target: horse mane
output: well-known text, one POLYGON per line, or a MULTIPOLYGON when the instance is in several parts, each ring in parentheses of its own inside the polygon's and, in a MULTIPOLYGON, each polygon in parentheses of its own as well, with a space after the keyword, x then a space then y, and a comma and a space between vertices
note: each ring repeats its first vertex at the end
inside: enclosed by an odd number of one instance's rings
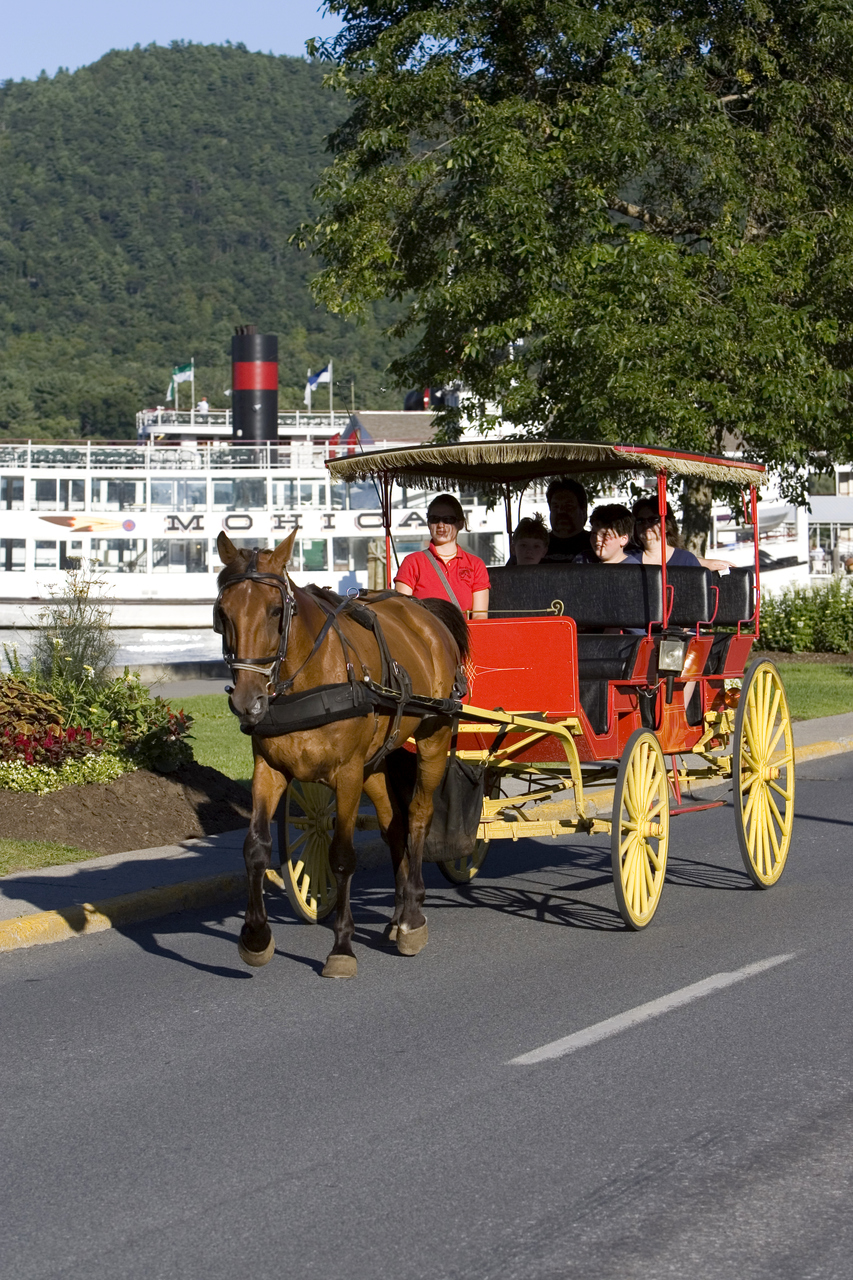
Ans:
POLYGON ((416 603, 423 607, 445 625, 450 632, 459 649, 461 662, 468 658, 470 650, 469 628, 465 617, 461 610, 449 600, 437 598, 418 599, 416 603))
POLYGON ((450 601, 439 598, 420 599, 402 596, 394 590, 384 590, 363 592, 349 600, 328 588, 311 584, 305 588, 308 593, 328 606, 336 607, 343 604, 342 615, 353 615, 358 622, 358 612, 366 606, 373 606, 388 600, 405 600, 424 608, 440 621, 449 631, 460 652, 460 660, 464 661, 468 657, 470 649, 469 630, 464 614, 450 601))

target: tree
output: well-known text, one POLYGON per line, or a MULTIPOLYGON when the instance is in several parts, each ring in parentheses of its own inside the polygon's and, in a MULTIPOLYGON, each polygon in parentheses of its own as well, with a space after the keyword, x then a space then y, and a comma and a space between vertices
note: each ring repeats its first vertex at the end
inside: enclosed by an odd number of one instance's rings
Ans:
MULTIPOLYGON (((718 452, 729 434, 739 438, 747 455, 776 465, 790 494, 802 492, 799 470, 816 455, 851 456, 851 265, 853 258, 851 111, 853 107, 853 13, 842 0, 688 0, 679 6, 630 0, 329 0, 328 9, 345 20, 341 34, 315 51, 330 63, 326 82, 350 96, 350 116, 331 138, 333 160, 317 188, 324 211, 301 235, 326 262, 314 285, 318 297, 333 309, 355 314, 381 296, 406 304, 394 335, 409 338, 409 351, 391 366, 402 385, 440 385, 460 379, 468 391, 467 407, 488 428, 487 401, 525 432, 558 438, 619 439, 718 452)), ((443 427, 452 439, 458 420, 448 410, 443 427)))

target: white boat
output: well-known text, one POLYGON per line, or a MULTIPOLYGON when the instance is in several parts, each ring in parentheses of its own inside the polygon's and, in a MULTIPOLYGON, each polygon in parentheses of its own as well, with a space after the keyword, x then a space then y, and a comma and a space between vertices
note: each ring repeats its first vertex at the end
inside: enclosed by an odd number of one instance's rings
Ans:
MULTIPOLYGON (((0 629, 32 627, 52 593, 62 588, 66 569, 90 564, 112 604, 112 625, 118 628, 208 629, 220 565, 215 538, 223 528, 237 546, 270 547, 298 528, 291 569, 296 583, 316 582, 341 592, 369 585, 368 561, 384 553, 379 496, 371 483, 332 484, 324 464, 328 458, 360 448, 364 438, 370 448, 420 443, 434 434, 431 412, 336 414, 280 413, 277 441, 259 444, 233 442, 229 412, 179 413, 157 410, 139 414, 137 443, 24 441, 0 444, 0 629)), ((803 512, 779 505, 778 497, 766 523, 762 504, 760 523, 770 557, 786 556, 785 570, 766 577, 769 590, 807 572, 807 524, 803 512)), ((479 495, 461 493, 470 528, 459 540, 489 565, 504 564, 509 554, 503 503, 490 510, 479 495)), ((392 528, 398 558, 427 544, 424 492, 395 493, 392 528)), ((747 564, 752 557, 751 530, 735 529, 723 508, 717 510, 717 554, 747 564)), ((542 490, 528 490, 515 515, 548 514, 542 490)))
MULTIPOLYGON (((328 458, 358 447, 357 435, 370 433, 370 447, 421 442, 433 435, 433 414, 424 412, 334 415, 279 414, 279 441, 259 444, 234 443, 228 414, 154 413, 139 414, 137 443, 24 441, 0 444, 0 628, 33 626, 50 594, 62 588, 65 569, 89 564, 111 602, 113 627, 187 629, 209 626, 220 563, 215 540, 223 529, 237 546, 272 547, 295 527, 299 530, 290 567, 297 584, 316 582, 342 592, 368 585, 368 556, 384 550, 378 495, 372 484, 332 484, 324 465, 328 458)), ((489 564, 504 563, 508 554, 503 509, 489 510, 476 495, 462 495, 470 526, 465 545, 489 564)), ((425 493, 397 494, 392 521, 398 557, 426 545, 425 493)))

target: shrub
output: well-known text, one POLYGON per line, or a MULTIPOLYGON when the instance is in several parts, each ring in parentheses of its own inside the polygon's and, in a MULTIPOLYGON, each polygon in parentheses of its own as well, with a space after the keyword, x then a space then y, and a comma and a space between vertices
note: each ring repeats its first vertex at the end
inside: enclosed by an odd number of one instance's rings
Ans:
POLYGON ((790 586, 778 594, 761 596, 760 641, 764 648, 788 652, 822 652, 845 653, 853 651, 853 587, 847 579, 834 579, 827 583, 790 586))
POLYGON ((78 759, 101 750, 103 743, 90 729, 64 723, 66 718, 60 700, 48 692, 31 687, 26 680, 12 676, 0 681, 0 760, 8 762, 18 760, 28 765, 43 764, 57 767, 68 759, 78 759))
POLYGON ((125 773, 135 771, 136 765, 125 756, 101 754, 66 761, 58 768, 42 764, 27 765, 21 761, 0 762, 0 789, 41 794, 56 791, 68 786, 95 783, 109 783, 125 773))
POLYGON ((82 682, 88 671, 96 684, 103 682, 114 662, 117 648, 110 626, 112 605, 101 593, 105 581, 94 576, 90 566, 81 563, 80 567, 66 572, 64 587, 51 590, 52 601, 41 611, 33 645, 33 663, 43 678, 55 678, 59 672, 71 681, 82 682))
POLYGON ((23 669, 14 650, 5 650, 12 674, 0 679, 0 760, 57 766, 71 760, 105 752, 134 762, 134 766, 169 772, 194 759, 188 735, 193 720, 182 712, 174 712, 161 697, 152 697, 136 676, 128 673, 100 686, 94 683, 94 672, 86 665, 82 681, 73 681, 55 661, 49 676, 45 677, 35 665, 28 672, 23 669))

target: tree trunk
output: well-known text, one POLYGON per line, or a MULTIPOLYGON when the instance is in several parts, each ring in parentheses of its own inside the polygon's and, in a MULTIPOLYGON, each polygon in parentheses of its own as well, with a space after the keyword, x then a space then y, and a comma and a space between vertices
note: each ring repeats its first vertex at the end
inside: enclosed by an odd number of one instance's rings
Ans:
POLYGON ((684 479, 682 498, 682 541, 686 549, 701 557, 705 555, 712 524, 712 485, 707 481, 698 477, 684 479))

